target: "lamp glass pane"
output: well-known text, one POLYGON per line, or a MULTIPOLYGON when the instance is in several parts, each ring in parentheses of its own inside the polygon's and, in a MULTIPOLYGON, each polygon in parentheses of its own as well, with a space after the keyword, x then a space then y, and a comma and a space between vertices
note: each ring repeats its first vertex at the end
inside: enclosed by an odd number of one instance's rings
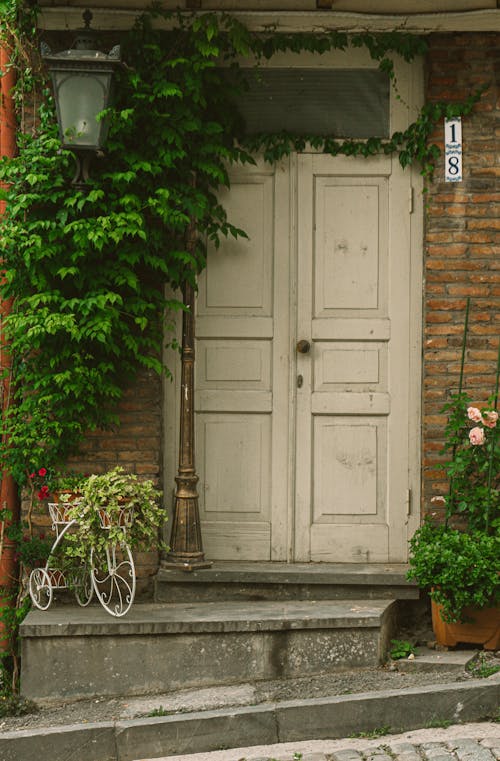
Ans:
POLYGON ((110 74, 104 73, 76 73, 56 72, 55 77, 55 84, 58 97, 62 136, 62 140, 65 145, 94 148, 101 147, 100 142, 103 125, 96 117, 106 106, 110 83, 110 74))

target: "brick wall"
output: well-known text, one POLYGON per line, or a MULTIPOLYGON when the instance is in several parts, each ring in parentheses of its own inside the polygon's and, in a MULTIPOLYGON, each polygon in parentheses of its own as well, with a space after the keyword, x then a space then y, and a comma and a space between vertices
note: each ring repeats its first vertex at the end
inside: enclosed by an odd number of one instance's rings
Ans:
MULTIPOLYGON (((428 62, 427 101, 452 101, 464 98, 482 83, 488 84, 488 88, 472 114, 462 120, 463 140, 463 183, 444 183, 444 162, 440 160, 428 194, 425 227, 425 283, 423 369, 423 492, 424 508, 429 509, 431 496, 447 492, 441 471, 436 469, 442 444, 442 429, 447 419, 439 412, 450 391, 458 388, 462 338, 467 296, 472 298, 466 355, 464 389, 476 403, 484 402, 493 391, 500 327, 500 33, 480 34, 432 35, 428 62)), ((434 142, 443 147, 443 126, 434 134, 434 142)))

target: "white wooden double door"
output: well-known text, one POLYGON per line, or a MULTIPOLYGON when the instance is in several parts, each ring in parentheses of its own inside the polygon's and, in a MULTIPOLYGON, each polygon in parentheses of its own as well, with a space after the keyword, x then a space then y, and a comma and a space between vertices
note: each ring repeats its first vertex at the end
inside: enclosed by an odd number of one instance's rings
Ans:
POLYGON ((360 159, 313 154, 298 154, 274 168, 263 163, 233 172, 231 190, 221 197, 231 221, 246 231, 250 239, 224 242, 219 250, 210 252, 207 269, 200 279, 196 321, 196 450, 203 542, 208 559, 352 562, 396 562, 406 560, 411 478, 415 394, 411 379, 415 334, 412 324, 412 276, 410 220, 410 178, 391 157, 360 159))

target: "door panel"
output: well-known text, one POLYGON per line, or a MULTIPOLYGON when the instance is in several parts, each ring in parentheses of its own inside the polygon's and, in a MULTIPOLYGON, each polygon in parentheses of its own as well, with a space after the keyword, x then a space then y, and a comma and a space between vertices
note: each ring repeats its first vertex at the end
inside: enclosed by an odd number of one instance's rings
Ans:
MULTIPOLYGON (((282 170, 277 177, 276 170, 262 163, 255 167, 238 171, 232 177, 231 192, 220 195, 231 222, 246 231, 248 239, 225 239, 218 250, 210 250, 207 270, 200 276, 197 308, 196 387, 196 442, 200 514, 205 552, 210 558, 253 560, 286 559, 286 538, 276 542, 277 530, 286 522, 286 504, 281 496, 283 474, 287 472, 288 401, 276 392, 283 383, 282 359, 287 347, 279 348, 287 335, 288 313, 278 315, 285 328, 277 325, 276 305, 280 303, 282 289, 287 289, 289 237, 277 239, 278 189, 289 173, 282 170)), ((289 194, 288 186, 280 192, 281 199, 289 194)), ((287 208, 280 215, 287 225, 287 208)), ((285 377, 284 388, 286 398, 287 381, 285 377)))
POLYGON ((296 483, 296 559, 337 562, 385 562, 403 557, 406 547, 390 548, 390 535, 394 525, 404 523, 408 468, 408 426, 393 424, 395 399, 400 410, 408 394, 404 370, 408 355, 408 336, 393 330, 393 321, 407 323, 405 312, 395 313, 390 299, 393 256, 398 256, 401 262, 393 268, 399 277, 398 286, 409 292, 409 247, 398 249, 396 227, 404 228, 409 221, 393 215, 393 184, 401 193, 401 169, 394 183, 391 158, 358 161, 317 155, 299 156, 298 196, 298 280, 297 337, 311 341, 311 351, 305 355, 297 354, 297 371, 304 379, 297 392, 296 483), (390 453, 398 450, 400 471, 395 474, 389 467, 390 453))
POLYGON ((387 224, 380 224, 387 212, 387 180, 383 177, 373 177, 369 182, 364 178, 347 178, 317 176, 314 183, 315 249, 314 317, 322 317, 341 310, 377 310, 384 296, 379 292, 384 282, 382 269, 385 262, 383 256, 386 250, 384 235, 387 224))

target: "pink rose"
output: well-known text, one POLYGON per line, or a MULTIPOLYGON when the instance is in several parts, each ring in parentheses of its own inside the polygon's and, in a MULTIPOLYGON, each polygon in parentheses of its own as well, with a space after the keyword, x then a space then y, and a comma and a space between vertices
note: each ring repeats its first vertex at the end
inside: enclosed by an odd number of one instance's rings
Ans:
POLYGON ((470 406, 467 410, 467 414, 469 419, 475 422, 479 422, 482 420, 482 416, 480 411, 478 408, 470 406))
POLYGON ((494 428, 498 420, 498 412, 491 410, 487 410, 483 412, 482 421, 484 425, 489 428, 494 428))
POLYGON ((469 440, 472 445, 483 445, 485 440, 484 430, 479 427, 475 427, 470 430, 469 435, 469 440))

